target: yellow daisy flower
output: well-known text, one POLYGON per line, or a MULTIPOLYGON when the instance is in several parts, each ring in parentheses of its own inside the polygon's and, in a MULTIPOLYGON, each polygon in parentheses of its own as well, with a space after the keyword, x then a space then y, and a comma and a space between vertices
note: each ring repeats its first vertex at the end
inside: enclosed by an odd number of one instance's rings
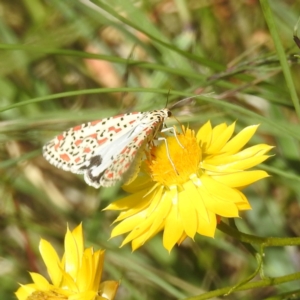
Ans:
POLYGON ((92 247, 85 249, 81 224, 71 232, 68 228, 65 237, 65 252, 61 261, 52 245, 45 240, 41 239, 39 250, 47 268, 48 273, 52 283, 50 283, 41 275, 37 273, 30 273, 33 283, 22 285, 15 294, 19 300, 60 300, 64 299, 73 300, 110 300, 114 299, 119 283, 115 281, 107 281, 100 283, 102 273, 104 258, 104 250, 94 251, 92 247))
POLYGON ((123 187, 130 195, 109 205, 105 210, 117 210, 122 211, 114 222, 120 222, 112 231, 111 238, 129 232, 122 245, 131 242, 133 251, 141 246, 149 239, 163 230, 163 245, 169 252, 176 243, 180 244, 187 236, 193 239, 196 233, 210 237, 214 236, 219 217, 238 217, 240 210, 251 210, 247 197, 239 190, 258 180, 269 176, 265 171, 260 170, 244 171, 266 160, 269 156, 265 154, 273 148, 265 144, 260 144, 241 150, 254 134, 258 125, 248 126, 231 139, 234 132, 235 123, 228 126, 224 123, 212 128, 211 123, 208 122, 200 128, 196 136, 193 130, 183 128, 183 134, 179 134, 166 138, 166 142, 152 148, 139 176, 130 184, 123 187))

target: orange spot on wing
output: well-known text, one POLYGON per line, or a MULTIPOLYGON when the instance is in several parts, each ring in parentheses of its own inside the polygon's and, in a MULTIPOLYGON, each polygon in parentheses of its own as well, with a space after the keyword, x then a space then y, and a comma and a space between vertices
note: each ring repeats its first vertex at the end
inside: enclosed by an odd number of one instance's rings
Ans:
POLYGON ((62 133, 61 135, 59 135, 56 137, 58 141, 59 142, 55 144, 54 147, 55 151, 56 149, 57 151, 60 146, 60 142, 65 139, 64 138, 63 134, 62 133))
POLYGON ((93 126, 94 126, 101 122, 103 120, 94 120, 96 121, 92 121, 91 124, 93 126))
POLYGON ((103 138, 105 139, 98 140, 98 145, 101 145, 105 143, 108 139, 107 138, 103 138))
POLYGON ((91 151, 92 150, 88 147, 86 147, 83 152, 86 153, 90 153, 91 151))
POLYGON ((121 152, 120 154, 124 154, 128 148, 129 147, 125 147, 121 152))
POLYGON ((112 173, 109 173, 106 175, 108 179, 109 177, 110 179, 114 177, 114 174, 112 173))
POLYGON ((95 133, 90 135, 89 136, 89 137, 94 138, 96 139, 97 137, 97 133, 95 133))
POLYGON ((120 117, 124 116, 124 114, 120 114, 112 117, 114 118, 112 119, 120 118, 120 117))
POLYGON ((78 156, 75 160, 76 163, 80 162, 81 158, 79 157, 78 156))
POLYGON ((70 161, 70 156, 69 158, 68 154, 64 153, 65 154, 61 154, 60 157, 61 159, 67 162, 70 161))
POLYGON ((115 133, 117 133, 121 131, 123 129, 119 128, 115 128, 114 126, 110 126, 112 127, 109 127, 108 131, 110 132, 111 131, 115 131, 115 133))
POLYGON ((74 129, 72 130, 76 131, 81 130, 82 126, 83 125, 79 125, 72 128, 74 129))
POLYGON ((82 140, 76 140, 75 143, 76 146, 78 146, 84 141, 82 140))

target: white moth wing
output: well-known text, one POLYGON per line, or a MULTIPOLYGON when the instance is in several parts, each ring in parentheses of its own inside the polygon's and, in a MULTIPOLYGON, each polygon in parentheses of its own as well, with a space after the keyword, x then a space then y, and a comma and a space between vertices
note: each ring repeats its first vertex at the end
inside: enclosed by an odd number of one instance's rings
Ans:
MULTIPOLYGON (((74 173, 83 174, 86 183, 98 189, 101 186, 110 186, 114 185, 116 181, 120 180, 127 171, 132 172, 133 169, 138 170, 145 145, 154 138, 162 126, 164 121, 171 113, 167 108, 162 110, 142 113, 133 113, 127 114, 87 123, 74 127, 64 132, 46 144, 43 149, 43 155, 50 163, 57 167, 74 173)), ((134 173, 129 175, 133 177, 134 173)))
POLYGON ((144 116, 144 113, 131 113, 86 123, 73 127, 57 136, 46 144, 43 148, 43 156, 53 165, 58 168, 75 173, 84 173, 84 167, 89 165, 89 162, 99 148, 108 148, 110 143, 125 134, 129 132, 136 126, 135 123, 144 116))

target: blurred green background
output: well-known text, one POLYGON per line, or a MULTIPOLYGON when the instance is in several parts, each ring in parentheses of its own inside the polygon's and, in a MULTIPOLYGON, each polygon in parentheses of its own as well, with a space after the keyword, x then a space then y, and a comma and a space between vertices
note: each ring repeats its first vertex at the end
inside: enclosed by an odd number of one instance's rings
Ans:
MULTIPOLYGON (((236 284, 250 275, 256 269, 256 261, 245 249, 240 242, 218 231, 214 240, 197 235, 194 242, 188 238, 180 247, 175 247, 170 254, 163 248, 161 233, 132 254, 130 244, 118 249, 123 238, 115 238, 108 241, 116 213, 100 211, 111 202, 125 195, 119 185, 111 188, 95 189, 86 185, 82 177, 54 168, 40 155, 44 143, 63 130, 80 123, 132 111, 145 111, 163 108, 193 94, 198 94, 199 98, 180 103, 180 107, 172 111, 176 118, 196 130, 209 119, 214 124, 237 121, 237 131, 248 125, 260 123, 259 130, 250 143, 266 143, 276 146, 273 157, 261 167, 273 175, 244 190, 253 209, 242 214, 236 222, 241 231, 261 236, 287 237, 300 236, 299 109, 295 100, 300 91, 299 49, 293 40, 294 28, 300 15, 300 1, 269 1, 278 36, 271 36, 267 23, 273 20, 262 11, 268 8, 268 1, 245 0, 241 1, 153 0, 136 1, 40 0, 0 0, 0 196, 0 299, 10 300, 19 283, 30 283, 29 270, 47 274, 38 251, 38 244, 41 237, 53 243, 59 253, 63 254, 63 240, 67 222, 72 229, 82 221, 87 245, 106 249, 104 280, 122 280, 117 299, 182 299, 198 295, 211 290, 236 284), (276 52, 275 43, 284 51, 276 52), (290 77, 282 75, 285 67, 290 77)), ((273 277, 286 275, 300 270, 299 247, 267 248, 264 264, 265 275, 273 277)), ((299 289, 299 280, 280 285, 232 293, 227 299, 289 299, 279 295, 299 289)), ((294 32, 300 37, 300 29, 294 32)))

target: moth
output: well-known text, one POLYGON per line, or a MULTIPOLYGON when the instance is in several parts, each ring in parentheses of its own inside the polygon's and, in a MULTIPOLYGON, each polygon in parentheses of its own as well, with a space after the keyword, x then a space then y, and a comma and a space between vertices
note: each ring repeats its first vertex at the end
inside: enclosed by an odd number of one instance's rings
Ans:
POLYGON ((168 108, 146 112, 134 112, 85 123, 71 128, 65 131, 44 145, 43 150, 43 156, 51 164, 58 168, 78 174, 83 174, 85 182, 89 185, 95 188, 112 186, 118 181, 125 177, 128 181, 132 180, 132 176, 136 173, 142 157, 144 149, 149 142, 156 138, 158 134, 161 130, 166 119, 171 116, 170 110, 168 108))

